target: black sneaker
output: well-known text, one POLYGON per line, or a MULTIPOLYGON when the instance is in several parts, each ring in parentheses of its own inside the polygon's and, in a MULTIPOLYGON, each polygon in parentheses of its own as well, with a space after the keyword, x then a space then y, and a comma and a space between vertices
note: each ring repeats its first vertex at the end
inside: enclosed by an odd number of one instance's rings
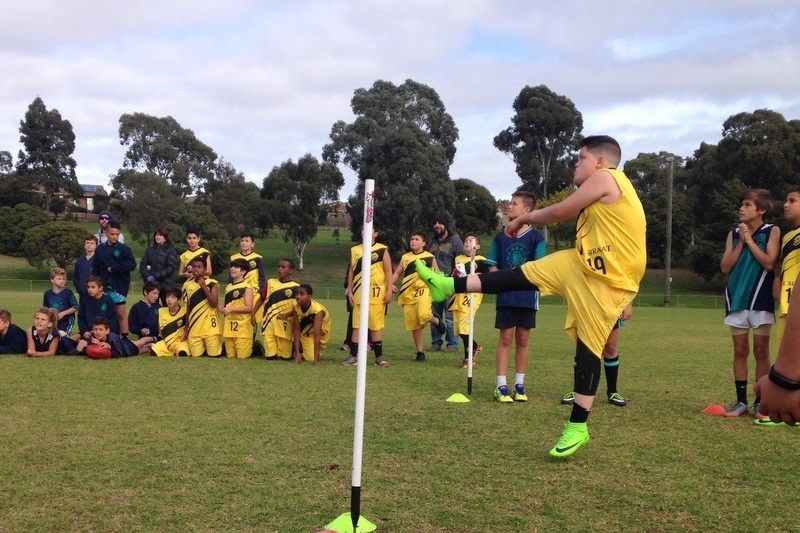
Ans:
POLYGON ((415 360, 415 362, 424 362, 426 358, 425 353, 423 352, 417 352, 415 360))

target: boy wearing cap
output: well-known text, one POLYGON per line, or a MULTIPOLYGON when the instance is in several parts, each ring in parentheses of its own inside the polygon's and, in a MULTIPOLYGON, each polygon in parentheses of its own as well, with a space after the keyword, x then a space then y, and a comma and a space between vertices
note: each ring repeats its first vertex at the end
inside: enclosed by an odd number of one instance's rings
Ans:
MULTIPOLYGON (((450 219, 448 213, 441 213, 435 217, 433 227, 434 237, 428 241, 425 249, 433 254, 441 272, 449 276, 455 267, 455 257, 464 253, 463 243, 458 235, 452 234, 450 228, 450 219)), ((452 313, 448 311, 449 301, 444 302, 434 302, 432 308, 434 314, 445 318, 446 326, 446 350, 452 352, 458 351, 458 338, 454 333, 452 313)), ((429 351, 441 351, 443 347, 442 333, 432 324, 431 329, 431 345, 429 351)))
MULTIPOLYGON (((98 245, 102 244, 107 242, 107 231, 109 222, 115 219, 114 218, 109 210, 102 210, 99 215, 99 222, 100 226, 98 231, 95 235, 98 245)), ((124 243, 124 237, 120 232, 118 242, 124 243)))

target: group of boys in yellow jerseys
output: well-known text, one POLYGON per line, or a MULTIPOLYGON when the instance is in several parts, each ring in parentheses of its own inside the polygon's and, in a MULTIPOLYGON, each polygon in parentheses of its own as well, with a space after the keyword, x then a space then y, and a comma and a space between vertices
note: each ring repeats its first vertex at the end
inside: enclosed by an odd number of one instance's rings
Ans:
POLYGON ((159 327, 162 339, 151 347, 151 354, 159 356, 186 355, 196 357, 207 355, 216 358, 224 353, 229 358, 249 359, 256 349, 270 359, 293 359, 297 362, 304 360, 317 364, 330 338, 330 316, 325 307, 313 298, 313 289, 308 285, 302 285, 291 279, 294 267, 293 261, 285 258, 278 261, 278 277, 265 280, 262 256, 253 251, 254 239, 251 233, 243 234, 240 239, 241 252, 232 256, 229 269, 229 282, 221 296, 219 283, 210 276, 210 252, 199 245, 199 233, 191 229, 187 234, 189 249, 180 256, 180 275, 185 280, 181 290, 168 291, 166 299, 167 306, 159 310, 159 327), (257 327, 260 331, 260 342, 255 341, 257 327))

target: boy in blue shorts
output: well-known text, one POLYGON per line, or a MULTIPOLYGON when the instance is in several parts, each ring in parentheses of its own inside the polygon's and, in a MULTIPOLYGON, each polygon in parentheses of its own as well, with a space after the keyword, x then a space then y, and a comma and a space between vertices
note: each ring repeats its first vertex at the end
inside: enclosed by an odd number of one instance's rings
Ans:
MULTIPOLYGON (((499 330, 499 339, 496 354, 496 388, 494 394, 496 400, 501 403, 526 402, 527 396, 524 385, 525 374, 528 361, 528 348, 530 332, 535 326, 540 294, 534 289, 503 292, 497 295, 495 328, 499 330), (506 375, 512 340, 515 345, 515 377, 513 394, 509 391, 506 375)), ((546 244, 543 236, 529 224, 523 223, 515 235, 508 235, 501 231, 496 235, 489 250, 486 261, 491 271, 511 269, 544 257, 546 253, 546 244)), ((533 211, 537 200, 532 192, 517 190, 512 195, 508 210, 509 221, 513 221, 533 211)))
POLYGON ((106 233, 107 241, 97 248, 93 265, 93 274, 100 277, 103 281, 105 292, 115 303, 117 317, 116 321, 119 325, 120 336, 126 337, 129 333, 128 319, 126 307, 126 300, 130 285, 130 272, 136 269, 136 261, 130 248, 119 240, 121 232, 119 222, 112 220, 107 223, 106 233))
POLYGON ((556 252, 516 268, 457 278, 448 278, 436 273, 417 261, 417 272, 429 287, 434 301, 441 301, 456 293, 478 292, 497 294, 511 290, 539 290, 542 295, 560 295, 567 301, 566 331, 576 341, 574 385, 575 397, 568 423, 560 439, 548 454, 561 458, 571 455, 589 441, 587 422, 598 386, 603 348, 614 325, 624 309, 635 298, 646 267, 646 221, 641 203, 630 181, 624 173, 616 169, 621 159, 621 152, 618 142, 609 136, 590 136, 582 139, 573 179, 578 188, 561 202, 524 214, 509 222, 505 230, 506 235, 513 236, 525 225, 543 225, 576 218, 576 248, 556 252))

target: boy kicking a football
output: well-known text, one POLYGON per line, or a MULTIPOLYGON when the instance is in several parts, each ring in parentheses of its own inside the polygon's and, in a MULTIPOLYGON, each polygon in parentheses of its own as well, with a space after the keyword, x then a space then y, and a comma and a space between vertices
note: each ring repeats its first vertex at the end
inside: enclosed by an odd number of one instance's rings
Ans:
POLYGON ((455 293, 478 292, 494 294, 511 290, 538 289, 542 295, 559 295, 567 300, 566 332, 576 341, 574 384, 575 398, 568 423, 560 439, 549 453, 555 457, 568 457, 589 440, 587 421, 599 383, 603 347, 615 323, 624 309, 636 296, 646 265, 646 221, 641 203, 631 183, 624 173, 616 169, 621 159, 621 150, 616 140, 607 136, 590 136, 582 140, 574 174, 574 181, 578 188, 567 198, 553 205, 531 211, 509 222, 505 231, 512 236, 526 224, 544 225, 576 218, 576 249, 556 252, 516 268, 457 278, 446 278, 417 261, 417 272, 430 288, 433 301, 441 301, 455 293))

